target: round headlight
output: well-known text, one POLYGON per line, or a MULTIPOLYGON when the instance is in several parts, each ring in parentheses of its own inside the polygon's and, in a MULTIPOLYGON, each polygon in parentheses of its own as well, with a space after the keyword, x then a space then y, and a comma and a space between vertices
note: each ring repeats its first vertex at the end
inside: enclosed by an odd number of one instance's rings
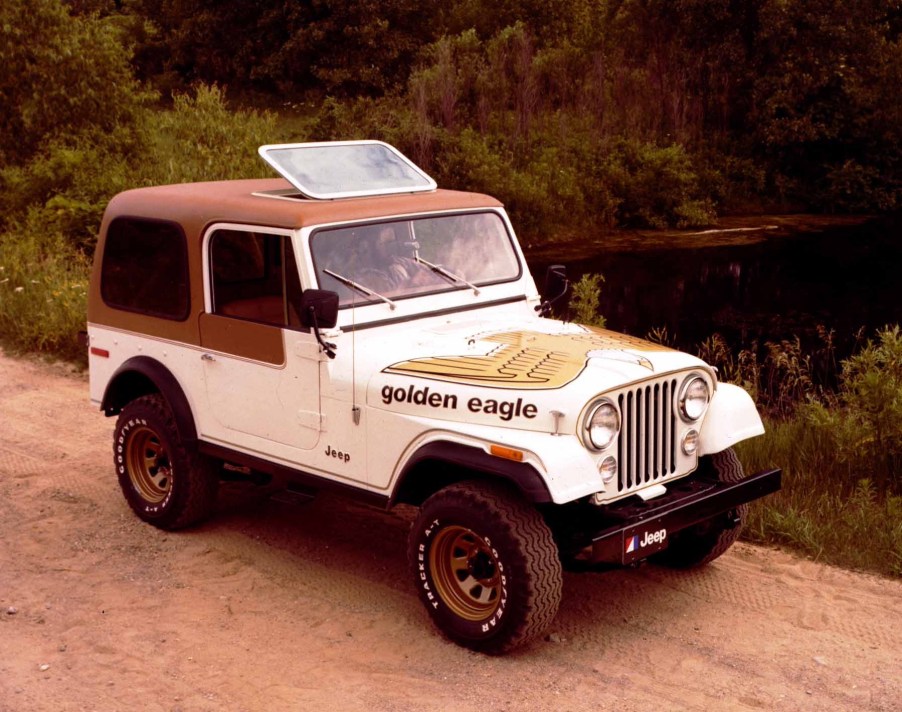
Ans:
POLYGON ((585 426, 591 446, 598 450, 604 449, 610 445, 619 432, 620 423, 618 411, 611 402, 603 401, 590 411, 585 423, 585 426))
POLYGON ((706 409, 710 400, 710 393, 709 388, 704 379, 698 376, 694 376, 689 378, 683 386, 680 396, 680 410, 685 420, 693 421, 697 420, 702 416, 706 409))

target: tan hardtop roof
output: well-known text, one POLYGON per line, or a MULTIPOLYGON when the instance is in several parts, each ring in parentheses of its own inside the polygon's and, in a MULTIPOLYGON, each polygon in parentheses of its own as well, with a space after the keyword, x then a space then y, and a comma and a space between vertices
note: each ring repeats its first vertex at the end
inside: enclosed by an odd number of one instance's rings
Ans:
POLYGON ((103 229, 116 217, 127 216, 173 221, 181 224, 189 236, 201 234, 206 227, 215 222, 253 224, 291 229, 326 223, 382 218, 395 215, 487 207, 501 207, 501 202, 483 194, 444 190, 423 193, 328 200, 284 199, 255 195, 259 193, 286 190, 296 192, 284 179, 258 179, 178 184, 135 189, 118 194, 110 202, 105 213, 103 229))

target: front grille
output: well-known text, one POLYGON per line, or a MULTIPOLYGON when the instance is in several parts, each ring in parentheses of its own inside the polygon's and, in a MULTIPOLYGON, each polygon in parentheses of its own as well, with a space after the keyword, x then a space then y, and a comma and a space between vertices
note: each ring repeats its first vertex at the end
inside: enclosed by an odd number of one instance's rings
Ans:
POLYGON ((618 484, 618 493, 634 490, 663 479, 675 473, 677 468, 676 421, 673 405, 677 379, 672 379, 655 383, 650 383, 619 395, 618 402, 622 420, 618 448, 619 471, 618 484))

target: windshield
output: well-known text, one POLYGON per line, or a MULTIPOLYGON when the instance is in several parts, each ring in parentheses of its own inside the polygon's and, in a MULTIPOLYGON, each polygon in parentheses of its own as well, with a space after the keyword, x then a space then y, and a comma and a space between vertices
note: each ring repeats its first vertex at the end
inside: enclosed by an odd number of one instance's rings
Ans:
POLYGON ((341 307, 462 289, 477 295, 479 286, 518 279, 521 267, 501 217, 489 212, 441 216, 319 230, 311 237, 311 249, 320 288, 338 291, 341 307))

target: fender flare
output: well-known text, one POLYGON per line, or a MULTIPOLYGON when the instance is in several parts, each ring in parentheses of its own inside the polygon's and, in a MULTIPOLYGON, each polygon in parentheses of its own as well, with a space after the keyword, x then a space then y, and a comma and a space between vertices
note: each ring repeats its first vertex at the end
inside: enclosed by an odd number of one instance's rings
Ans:
POLYGON ((743 440, 764 434, 765 430, 762 421, 752 398, 746 391, 739 387, 728 383, 719 383, 707 411, 700 432, 698 454, 701 456, 720 452, 743 440))
POLYGON ((157 392, 164 397, 173 413, 180 435, 185 442, 193 442, 197 440, 197 432, 192 411, 184 391, 169 369, 158 361, 148 356, 137 356, 127 360, 118 367, 106 386, 101 404, 101 409, 107 417, 121 413, 122 408, 137 397, 157 392))
POLYGON ((553 502, 551 494, 545 481, 537 470, 529 463, 511 461, 491 455, 478 447, 443 440, 428 443, 417 450, 405 463, 390 497, 389 507, 401 502, 418 505, 438 489, 461 479, 453 473, 463 469, 485 474, 511 483, 530 503, 543 504, 553 502), (418 471, 431 466, 435 470, 428 475, 418 475, 418 471))

